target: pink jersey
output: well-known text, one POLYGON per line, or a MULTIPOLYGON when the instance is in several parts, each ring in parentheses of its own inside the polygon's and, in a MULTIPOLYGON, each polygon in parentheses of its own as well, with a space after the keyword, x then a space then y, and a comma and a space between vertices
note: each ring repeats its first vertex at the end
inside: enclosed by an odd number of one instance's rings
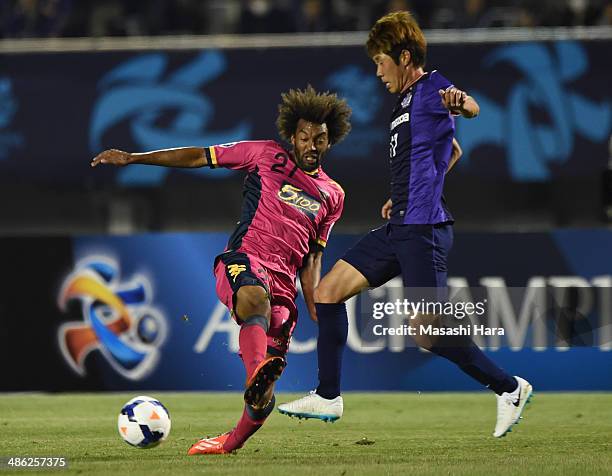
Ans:
POLYGON ((205 148, 207 164, 212 168, 221 167, 248 171, 244 184, 242 212, 239 223, 228 243, 228 250, 240 251, 256 257, 270 270, 283 273, 294 279, 306 255, 311 251, 325 247, 333 225, 339 218, 343 210, 344 194, 343 189, 320 169, 313 173, 307 173, 297 167, 290 153, 275 141, 244 141, 205 148))

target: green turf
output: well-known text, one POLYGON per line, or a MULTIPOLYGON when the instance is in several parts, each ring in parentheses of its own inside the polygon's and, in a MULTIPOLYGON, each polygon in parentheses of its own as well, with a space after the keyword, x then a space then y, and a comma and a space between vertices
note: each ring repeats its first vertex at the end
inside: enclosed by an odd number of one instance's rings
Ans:
MULTIPOLYGON (((148 392, 167 405, 172 417, 172 431, 168 441, 155 449, 143 450, 130 447, 121 440, 116 430, 116 418, 120 407, 135 394, 18 394, 0 395, 0 456, 67 456, 70 469, 53 473, 112 474, 174 474, 278 475, 433 474, 612 474, 612 394, 581 393, 573 394, 540 393, 535 395, 522 420, 506 438, 496 439, 491 436, 495 418, 495 399, 487 393, 425 394, 403 393, 346 393, 345 398, 345 415, 338 423, 328 424, 313 420, 300 422, 275 412, 261 430, 237 454, 202 457, 186 457, 187 448, 202 435, 212 436, 231 428, 242 407, 240 394, 148 392), (365 437, 371 444, 358 444, 365 437)), ((278 394, 277 402, 285 401, 291 396, 278 394)))

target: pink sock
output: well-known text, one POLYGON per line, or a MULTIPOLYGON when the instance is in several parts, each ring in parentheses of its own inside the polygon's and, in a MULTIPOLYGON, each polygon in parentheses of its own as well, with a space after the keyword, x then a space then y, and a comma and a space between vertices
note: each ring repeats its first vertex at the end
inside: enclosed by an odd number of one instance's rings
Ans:
POLYGON ((267 335, 263 328, 257 325, 242 325, 239 334, 239 344, 243 362, 245 366, 247 377, 247 379, 251 377, 257 365, 265 359, 267 348, 267 335))
POLYGON ((246 441, 261 427, 268 416, 262 416, 262 419, 258 420, 253 419, 249 414, 245 404, 245 407, 242 416, 236 426, 232 431, 223 446, 225 450, 230 451, 241 448, 246 441))

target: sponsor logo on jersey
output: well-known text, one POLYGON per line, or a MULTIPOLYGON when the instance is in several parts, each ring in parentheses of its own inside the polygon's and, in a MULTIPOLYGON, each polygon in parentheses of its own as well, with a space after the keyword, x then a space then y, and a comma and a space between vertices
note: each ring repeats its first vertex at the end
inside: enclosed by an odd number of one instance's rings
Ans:
POLYGON ((412 92, 409 92, 406 97, 402 100, 401 105, 402 108, 405 108, 409 106, 411 102, 412 98, 412 92))
POLYGON ((404 113, 392 121, 390 130, 394 130, 397 126, 405 122, 409 122, 409 113, 404 113))
POLYGON ((247 269, 246 265, 234 264, 232 264, 227 266, 227 271, 232 278, 234 283, 235 282, 238 275, 243 272, 247 269))
POLYGON ((312 220, 314 221, 320 209, 321 204, 317 199, 305 192, 303 190, 292 185, 287 182, 283 182, 282 186, 277 195, 280 200, 285 203, 301 211, 312 220))

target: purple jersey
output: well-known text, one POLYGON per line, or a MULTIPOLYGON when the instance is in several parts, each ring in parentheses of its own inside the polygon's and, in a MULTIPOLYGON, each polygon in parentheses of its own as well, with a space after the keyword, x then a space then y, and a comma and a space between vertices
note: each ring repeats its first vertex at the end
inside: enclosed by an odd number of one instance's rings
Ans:
POLYGON ((267 269, 283 273, 294 280, 304 257, 308 252, 325 246, 333 225, 339 218, 343 209, 344 193, 341 187, 324 173, 321 168, 312 173, 307 173, 297 167, 290 152, 274 141, 244 141, 205 148, 207 164, 212 168, 221 167, 247 171, 244 185, 242 213, 236 229, 230 238, 227 249, 242 252, 257 258, 267 269))
POLYGON ((438 90, 450 87, 451 83, 438 72, 434 71, 424 75, 400 96, 391 118, 390 139, 391 197, 393 203, 391 215, 391 224, 436 224, 453 221, 452 217, 444 204, 443 194, 444 179, 452 151, 452 141, 454 134, 454 120, 443 104, 438 90))

